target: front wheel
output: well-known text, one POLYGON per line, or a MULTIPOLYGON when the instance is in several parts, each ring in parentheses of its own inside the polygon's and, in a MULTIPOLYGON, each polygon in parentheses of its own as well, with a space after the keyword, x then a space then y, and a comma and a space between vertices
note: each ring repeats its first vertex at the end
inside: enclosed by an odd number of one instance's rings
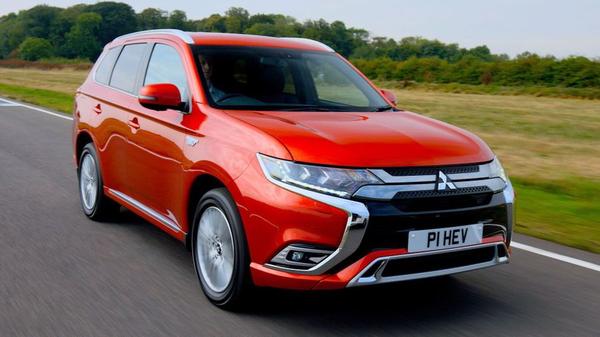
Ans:
POLYGON ((193 248, 194 265, 204 293, 211 302, 223 309, 239 309, 251 288, 249 277, 249 260, 246 241, 241 221, 235 203, 225 188, 219 188, 207 192, 200 201, 197 206, 194 219, 193 248))

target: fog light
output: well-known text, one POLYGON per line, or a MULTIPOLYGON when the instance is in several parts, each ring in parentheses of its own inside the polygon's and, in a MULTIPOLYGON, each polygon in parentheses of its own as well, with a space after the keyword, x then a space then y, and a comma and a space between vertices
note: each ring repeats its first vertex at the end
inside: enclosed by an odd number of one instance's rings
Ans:
POLYGON ((331 250, 321 248, 310 245, 305 245, 295 244, 286 247, 282 250, 271 260, 269 264, 294 269, 307 270, 319 264, 334 252, 331 250))
POLYGON ((295 251, 293 253, 292 251, 291 259, 292 261, 296 261, 297 262, 302 260, 304 256, 304 253, 295 251))

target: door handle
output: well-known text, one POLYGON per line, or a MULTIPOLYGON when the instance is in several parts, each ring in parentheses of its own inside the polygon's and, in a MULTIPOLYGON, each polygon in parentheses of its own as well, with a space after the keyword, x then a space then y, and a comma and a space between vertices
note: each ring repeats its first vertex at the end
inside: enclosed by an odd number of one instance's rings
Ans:
POLYGON ((97 104, 93 109, 94 112, 98 114, 100 114, 102 111, 101 104, 97 104))
POLYGON ((128 125, 133 128, 135 129, 139 129, 140 127, 137 117, 134 117, 128 121, 128 125))

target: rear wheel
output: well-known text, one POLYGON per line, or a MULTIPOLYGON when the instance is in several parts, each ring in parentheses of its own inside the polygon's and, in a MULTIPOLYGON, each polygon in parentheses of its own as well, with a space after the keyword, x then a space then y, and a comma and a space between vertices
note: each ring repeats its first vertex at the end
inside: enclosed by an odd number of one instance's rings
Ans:
POLYGON ((97 155, 96 151, 92 143, 90 143, 84 146, 79 159, 78 175, 79 185, 79 192, 82 208, 85 215, 91 219, 96 220, 105 219, 115 214, 119 208, 118 204, 104 195, 103 190, 103 182, 97 155))
POLYGON ((193 250, 194 264, 203 292, 211 302, 222 308, 230 310, 240 308, 251 287, 248 273, 249 261, 246 241, 241 221, 235 203, 225 188, 219 188, 207 192, 198 203, 194 219, 193 250))

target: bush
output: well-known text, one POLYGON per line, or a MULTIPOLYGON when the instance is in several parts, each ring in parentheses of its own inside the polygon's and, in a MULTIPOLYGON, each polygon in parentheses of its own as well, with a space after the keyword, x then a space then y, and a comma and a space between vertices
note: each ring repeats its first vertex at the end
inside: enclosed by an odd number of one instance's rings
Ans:
POLYGON ((19 53, 22 59, 29 61, 34 61, 38 60, 42 58, 48 58, 54 55, 53 50, 51 43, 47 40, 42 38, 32 37, 28 37, 20 44, 19 49, 19 53))
POLYGON ((353 64, 369 77, 382 80, 412 81, 426 83, 456 83, 472 85, 521 86, 535 86, 577 88, 600 88, 600 62, 581 57, 572 57, 559 60, 552 57, 543 57, 533 54, 525 54, 513 59, 499 59, 492 61, 485 61, 471 55, 466 55, 455 62, 451 62, 435 57, 418 58, 413 56, 404 61, 398 61, 385 57, 370 59, 352 59, 353 64))

